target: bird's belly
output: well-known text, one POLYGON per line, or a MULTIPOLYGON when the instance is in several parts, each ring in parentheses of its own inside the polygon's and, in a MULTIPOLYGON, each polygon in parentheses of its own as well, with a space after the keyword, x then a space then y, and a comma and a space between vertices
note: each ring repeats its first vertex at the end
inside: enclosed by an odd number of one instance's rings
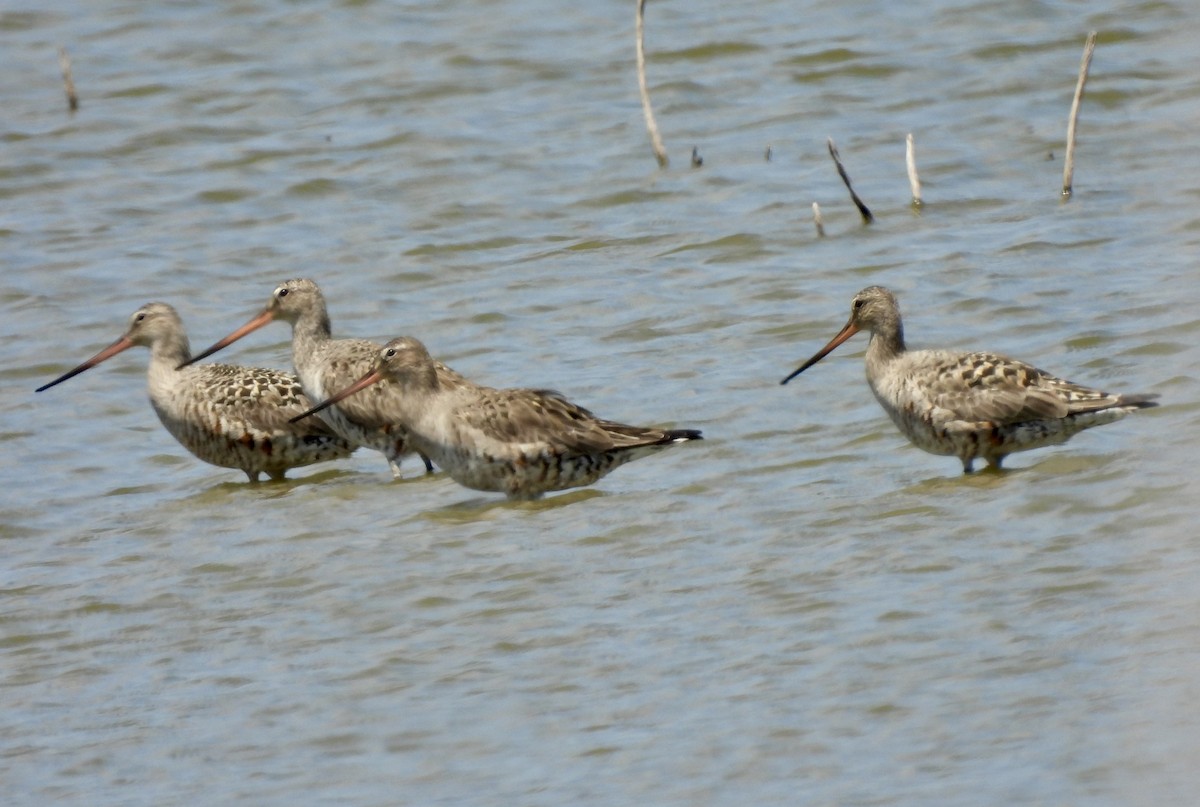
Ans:
POLYGON ((182 446, 199 459, 216 466, 243 470, 249 473, 274 471, 349 456, 349 446, 328 437, 288 432, 268 432, 251 425, 241 419, 216 412, 198 413, 183 417, 155 404, 155 410, 166 429, 182 446))
POLYGON ((588 485, 598 480, 619 464, 619 458, 609 454, 585 455, 568 455, 530 451, 514 451, 495 456, 487 452, 435 451, 434 459, 456 481, 466 487, 478 490, 503 492, 514 498, 531 498, 547 492, 588 485))
MULTIPOLYGON (((390 460, 398 460, 400 456, 408 452, 406 431, 396 424, 382 427, 361 423, 351 418, 338 405, 332 405, 321 412, 320 417, 338 437, 354 445, 381 452, 390 460)), ((326 389, 322 369, 305 366, 297 369, 303 390, 312 402, 319 403, 337 393, 340 389, 326 389)))
POLYGON ((322 411, 320 416, 339 437, 355 445, 378 451, 391 458, 406 452, 406 432, 399 426, 378 427, 366 426, 351 419, 335 405, 322 411))
POLYGON ((961 456, 964 446, 959 435, 949 433, 935 421, 931 408, 927 407, 923 409, 911 404, 894 405, 878 396, 882 406, 898 429, 913 445, 925 451, 936 455, 961 456))

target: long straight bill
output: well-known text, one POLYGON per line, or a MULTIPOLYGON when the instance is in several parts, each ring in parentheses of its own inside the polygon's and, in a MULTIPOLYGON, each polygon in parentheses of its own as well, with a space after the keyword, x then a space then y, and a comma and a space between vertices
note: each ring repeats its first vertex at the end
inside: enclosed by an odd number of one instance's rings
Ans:
POLYGON ((319 412, 379 381, 384 377, 380 370, 373 370, 345 389, 337 393, 321 403, 301 414, 289 419, 289 423, 295 423, 302 419, 319 412))
POLYGON ((181 369, 200 360, 204 359, 252 332, 263 327, 273 321, 275 315, 269 310, 265 310, 247 323, 214 344, 199 354, 178 365, 176 369, 181 369))
POLYGON ((57 385, 114 356, 134 346, 133 342, 129 340, 127 336, 122 336, 109 346, 75 368, 52 381, 38 388, 35 392, 41 392, 57 385))
POLYGON ((858 332, 860 328, 852 322, 848 322, 844 328, 822 349, 797 369, 782 380, 779 384, 784 385, 792 379, 822 359, 840 345, 858 332))

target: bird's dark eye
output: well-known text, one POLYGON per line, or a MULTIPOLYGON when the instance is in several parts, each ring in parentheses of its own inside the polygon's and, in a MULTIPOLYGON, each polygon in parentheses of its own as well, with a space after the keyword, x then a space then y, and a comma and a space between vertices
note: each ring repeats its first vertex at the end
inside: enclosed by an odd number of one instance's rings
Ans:
POLYGON ((864 305, 864 301, 860 299, 856 299, 853 303, 853 310, 857 311, 862 309, 863 305, 864 305))
POLYGON ((277 292, 277 297, 281 298, 286 297, 289 293, 289 289, 282 287, 277 292))
POLYGON ((391 358, 396 355, 396 351, 394 348, 390 348, 385 350, 384 354, 385 358, 391 358))
POLYGON ((145 320, 146 316, 145 312, 140 312, 135 315, 135 322, 141 322, 145 320))

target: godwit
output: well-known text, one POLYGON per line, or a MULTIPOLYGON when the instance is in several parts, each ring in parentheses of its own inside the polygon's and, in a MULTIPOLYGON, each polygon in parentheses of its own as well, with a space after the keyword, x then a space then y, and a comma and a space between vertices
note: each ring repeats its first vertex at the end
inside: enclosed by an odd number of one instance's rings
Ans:
MULTIPOLYGON (((363 339, 332 339, 330 322, 324 298, 316 283, 307 279, 288 280, 277 287, 262 312, 191 360, 198 361, 277 319, 291 323, 293 366, 306 393, 315 401, 324 400, 355 381, 372 367, 382 345, 363 339)), ((400 478, 400 459, 414 450, 407 446, 406 433, 401 426, 387 419, 389 391, 384 386, 331 409, 324 417, 337 434, 347 441, 379 451, 387 458, 395 478, 400 478)), ((458 375, 441 365, 445 383, 451 384, 458 375)), ((433 468, 428 456, 421 454, 426 470, 431 473, 433 468)))
POLYGON ((312 406, 294 375, 273 370, 221 365, 201 365, 176 369, 190 358, 189 344, 180 318, 174 308, 164 303, 149 303, 131 315, 126 333, 87 361, 37 390, 42 392, 136 345, 151 348, 148 376, 149 399, 160 420, 175 439, 198 458, 214 465, 243 470, 253 483, 265 472, 272 480, 282 480, 288 469, 349 456, 356 446, 341 439, 322 421, 316 419, 303 425, 292 424, 288 419, 312 406))
POLYGON ((408 336, 389 341, 378 354, 374 367, 361 378, 299 418, 350 399, 370 387, 379 387, 386 422, 406 425, 412 445, 438 463, 454 480, 471 489, 503 492, 513 499, 534 499, 546 492, 591 484, 620 465, 673 444, 702 438, 699 431, 636 427, 600 419, 551 390, 493 389, 475 384, 457 375, 455 384, 444 384, 444 374, 421 342, 408 336))
POLYGON ((848 323, 825 347, 780 382, 784 385, 862 329, 871 333, 866 356, 866 375, 873 394, 902 433, 915 445, 931 453, 959 457, 967 474, 978 457, 997 469, 1009 453, 1062 443, 1081 430, 1116 421, 1135 409, 1154 407, 1156 395, 1116 395, 1081 386, 1054 376, 1025 363, 992 353, 939 350, 908 351, 905 345, 901 317, 896 297, 884 287, 872 286, 854 296, 848 323))

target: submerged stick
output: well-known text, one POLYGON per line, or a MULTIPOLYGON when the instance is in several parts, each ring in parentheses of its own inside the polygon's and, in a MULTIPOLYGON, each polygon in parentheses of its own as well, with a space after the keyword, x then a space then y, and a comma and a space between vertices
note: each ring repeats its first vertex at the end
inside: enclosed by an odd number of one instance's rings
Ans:
POLYGON ((648 90, 645 71, 644 36, 644 12, 645 0, 638 0, 636 18, 636 55, 638 82, 645 121, 651 140, 655 156, 660 168, 666 168, 669 162, 653 113, 648 90))
POLYGON ((913 134, 909 132, 906 138, 906 164, 912 195, 911 203, 913 207, 919 209, 923 204, 921 194, 920 182, 917 170, 915 158, 915 150, 913 134))
POLYGON ((60 47, 58 51, 58 56, 60 68, 62 73, 69 110, 73 112, 77 111, 79 107, 79 102, 72 76, 72 70, 70 58, 68 53, 64 47, 60 47))
POLYGON ((814 202, 812 205, 814 222, 817 234, 820 237, 824 237, 825 233, 822 215, 818 203, 814 202))
POLYGON ((1086 41, 1068 124, 1066 154, 1064 164, 1063 185, 1061 195, 1064 201, 1070 198, 1073 192, 1074 157, 1076 141, 1076 128, 1080 106, 1096 43, 1097 33, 1093 31, 1089 33, 1086 41))
POLYGON ((850 179, 841 161, 835 144, 832 138, 828 138, 828 149, 840 176, 849 191, 852 201, 858 209, 865 225, 873 222, 873 216, 871 212, 858 196, 854 190, 850 179))

